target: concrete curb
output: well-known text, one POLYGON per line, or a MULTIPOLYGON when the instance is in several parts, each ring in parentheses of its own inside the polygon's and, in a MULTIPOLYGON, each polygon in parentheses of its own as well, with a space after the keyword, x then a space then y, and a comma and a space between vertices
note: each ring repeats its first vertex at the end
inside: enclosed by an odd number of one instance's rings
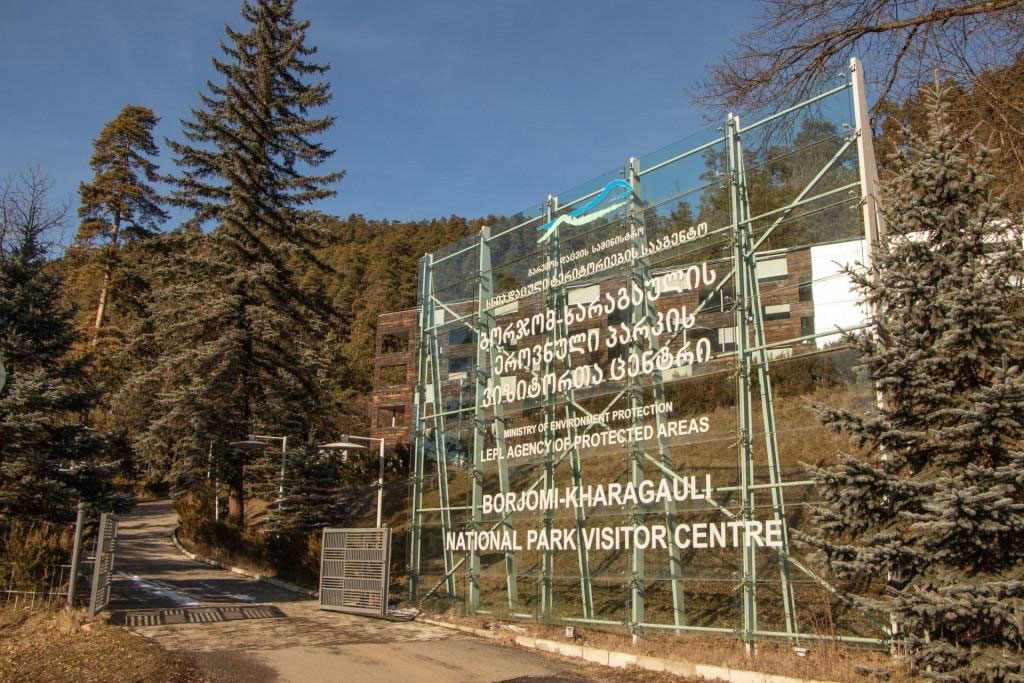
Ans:
POLYGON ((717 666, 697 664, 685 661, 646 656, 578 645, 570 643, 518 635, 510 637, 487 630, 418 617, 419 622, 454 630, 493 640, 509 642, 521 647, 578 659, 614 668, 626 668, 633 666, 646 670, 700 678, 708 680, 723 680, 732 683, 831 683, 812 679, 804 679, 752 671, 733 669, 717 666))
POLYGON ((217 561, 193 553, 184 548, 178 538, 178 528, 176 527, 171 535, 172 542, 179 552, 192 560, 229 571, 237 574, 265 582, 285 590, 313 598, 318 598, 318 592, 309 590, 288 582, 283 581, 273 577, 250 572, 239 567, 225 565, 217 561))

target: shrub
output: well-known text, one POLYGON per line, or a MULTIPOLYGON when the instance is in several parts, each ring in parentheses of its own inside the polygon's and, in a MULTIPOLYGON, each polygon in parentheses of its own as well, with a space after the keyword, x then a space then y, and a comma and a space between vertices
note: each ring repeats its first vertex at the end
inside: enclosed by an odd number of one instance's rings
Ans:
POLYGON ((40 590, 46 588, 50 579, 59 569, 59 565, 69 563, 74 533, 67 527, 43 523, 29 523, 15 520, 6 525, 0 533, 0 584, 5 588, 17 590, 40 590))

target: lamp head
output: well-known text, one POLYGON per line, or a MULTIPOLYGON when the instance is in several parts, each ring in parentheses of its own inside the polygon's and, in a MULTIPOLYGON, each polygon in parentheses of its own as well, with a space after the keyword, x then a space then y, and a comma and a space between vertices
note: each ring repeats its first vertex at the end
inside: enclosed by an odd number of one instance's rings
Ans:
POLYGON ((335 442, 317 445, 317 447, 321 449, 335 449, 339 450, 358 449, 365 449, 365 446, 356 443, 345 441, 338 441, 340 442, 335 442))

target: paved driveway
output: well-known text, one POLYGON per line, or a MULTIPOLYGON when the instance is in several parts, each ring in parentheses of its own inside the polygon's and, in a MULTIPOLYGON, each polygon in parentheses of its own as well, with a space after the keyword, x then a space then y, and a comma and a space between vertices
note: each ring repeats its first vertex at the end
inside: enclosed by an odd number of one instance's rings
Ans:
POLYGON ((217 681, 291 681, 313 683, 321 681, 421 683, 499 682, 525 677, 530 681, 595 681, 571 662, 503 646, 445 629, 415 622, 397 622, 319 611, 316 602, 275 587, 183 558, 169 539, 177 518, 168 501, 143 503, 120 523, 112 609, 121 622, 170 649, 194 653, 200 665, 217 681))

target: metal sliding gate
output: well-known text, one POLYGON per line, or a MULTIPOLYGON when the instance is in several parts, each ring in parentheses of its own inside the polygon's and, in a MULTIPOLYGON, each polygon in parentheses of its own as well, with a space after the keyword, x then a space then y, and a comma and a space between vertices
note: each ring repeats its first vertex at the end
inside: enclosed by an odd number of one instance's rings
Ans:
POLYGON ((386 616, 388 608, 391 532, 390 528, 350 529, 323 529, 319 596, 320 609, 376 616, 386 616))
POLYGON ((117 530, 117 516, 112 513, 102 513, 100 520, 99 528, 97 533, 88 614, 94 616, 108 605, 110 598, 112 577, 115 557, 117 530))

